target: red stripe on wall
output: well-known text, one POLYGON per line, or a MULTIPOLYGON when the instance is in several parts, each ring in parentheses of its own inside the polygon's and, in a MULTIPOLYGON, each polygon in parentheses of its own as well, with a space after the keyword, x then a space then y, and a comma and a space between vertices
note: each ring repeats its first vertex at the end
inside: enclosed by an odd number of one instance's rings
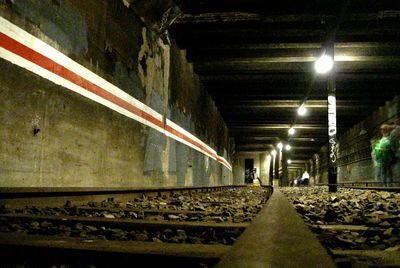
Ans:
POLYGON ((231 168, 229 163, 223 159, 219 158, 218 157, 218 162, 224 165, 228 168, 230 169, 231 168))
POLYGON ((86 90, 95 94, 140 117, 150 122, 159 127, 163 128, 163 122, 153 116, 124 100, 116 96, 102 88, 96 85, 68 69, 45 56, 24 45, 4 34, 0 32, 0 46, 21 57, 53 73, 81 87, 86 90))
POLYGON ((206 152, 216 158, 217 158, 217 154, 216 156, 213 152, 210 152, 206 147, 199 143, 175 129, 168 125, 167 125, 165 129, 165 130, 178 137, 192 144, 202 150, 206 152))
MULTIPOLYGON (((9 51, 57 75, 94 94, 148 121, 161 128, 164 128, 163 121, 158 119, 150 114, 100 87, 49 58, 41 54, 19 42, 10 37, 4 33, 0 33, 0 46, 9 51)), ((165 130, 193 145, 217 159, 217 161, 225 165, 230 169, 230 164, 210 150, 205 146, 179 131, 170 126, 166 125, 165 130)))

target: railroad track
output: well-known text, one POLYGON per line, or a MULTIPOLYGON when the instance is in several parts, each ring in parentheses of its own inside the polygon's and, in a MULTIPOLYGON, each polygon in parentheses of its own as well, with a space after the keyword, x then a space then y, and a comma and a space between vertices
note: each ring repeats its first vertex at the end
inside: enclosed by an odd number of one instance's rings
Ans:
POLYGON ((312 188, 296 189, 301 195, 287 195, 307 224, 308 229, 279 190, 270 198, 272 188, 248 187, 219 187, 214 189, 195 189, 172 191, 155 191, 101 194, 83 192, 84 199, 75 192, 64 196, 52 193, 46 203, 43 193, 38 194, 28 193, 29 198, 17 193, 18 197, 13 200, 10 194, 1 200, 0 217, 0 249, 4 256, 0 262, 22 265, 21 267, 65 265, 72 267, 90 266, 95 267, 126 267, 127 263, 133 264, 146 263, 146 267, 159 267, 167 264, 182 267, 258 267, 259 263, 274 264, 289 267, 372 267, 398 267, 400 263, 398 255, 400 248, 400 215, 375 213, 371 204, 383 207, 378 197, 389 200, 389 212, 398 212, 398 202, 390 201, 398 194, 385 192, 357 190, 357 194, 342 196, 340 192, 351 190, 342 188, 336 196, 320 192, 306 200, 304 192, 312 188), (366 219, 350 220, 339 213, 338 208, 364 212, 366 219), (310 230, 314 232, 335 260, 335 265, 331 260, 310 230), (383 248, 375 241, 376 235, 381 240, 390 240, 391 244, 383 248), (319 211, 320 207, 331 212, 320 215, 312 215, 311 211, 319 211), (300 249, 295 247, 300 241, 302 245, 300 249), (372 196, 364 195, 371 192, 372 196))
MULTIPOLYGON (((358 182, 345 182, 334 184, 330 184, 336 186, 340 188, 346 188, 364 190, 374 190, 379 191, 396 192, 400 192, 400 182, 393 182, 388 185, 390 186, 386 186, 383 182, 369 181, 360 181, 358 182)), ((317 186, 328 186, 328 184, 320 184, 317 186)))
POLYGON ((359 186, 355 185, 353 186, 342 186, 340 187, 352 189, 365 190, 385 191, 388 192, 395 192, 399 193, 400 191, 400 187, 389 187, 371 186, 359 186))
POLYGON ((400 194, 387 191, 383 191, 381 187, 368 188, 348 187, 339 188, 338 193, 328 193, 326 187, 282 188, 282 190, 292 202, 297 211, 302 217, 321 242, 329 251, 334 258, 338 267, 400 267, 400 221, 399 208, 400 194))
POLYGON ((5 256, 0 262, 23 265, 58 265, 65 264, 74 265, 85 264, 97 267, 124 266, 128 263, 144 262, 149 267, 159 267, 167 262, 176 267, 212 267, 221 257, 229 251, 232 245, 262 208, 272 192, 271 187, 218 187, 205 189, 175 189, 171 191, 148 191, 110 191, 92 192, 88 191, 74 192, 51 192, 48 196, 43 192, 14 192, 7 190, 7 194, 2 196, 0 214, 0 250, 5 256))

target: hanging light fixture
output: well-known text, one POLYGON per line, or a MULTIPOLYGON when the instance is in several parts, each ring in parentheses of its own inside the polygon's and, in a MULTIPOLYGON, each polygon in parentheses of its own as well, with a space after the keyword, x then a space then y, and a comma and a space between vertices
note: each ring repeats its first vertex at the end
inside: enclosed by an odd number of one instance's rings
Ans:
POLYGON ((315 62, 314 67, 316 72, 322 74, 328 73, 332 69, 334 65, 334 61, 331 56, 324 54, 315 62))
POLYGON ((298 115, 303 116, 307 113, 307 109, 303 106, 305 105, 303 103, 298 109, 297 111, 298 115))
POLYGON ((283 145, 280 141, 277 145, 277 147, 280 149, 278 150, 282 150, 283 146, 283 145))

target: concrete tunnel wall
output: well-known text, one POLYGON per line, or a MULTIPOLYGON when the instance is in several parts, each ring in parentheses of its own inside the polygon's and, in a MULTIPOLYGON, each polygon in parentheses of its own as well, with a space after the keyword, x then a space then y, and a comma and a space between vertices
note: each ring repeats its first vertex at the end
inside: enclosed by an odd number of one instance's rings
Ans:
MULTIPOLYGON (((378 140, 381 136, 380 131, 380 125, 384 123, 399 125, 400 103, 400 99, 397 95, 393 100, 386 102, 384 106, 375 111, 371 111, 371 115, 341 135, 338 144, 338 163, 337 174, 338 182, 374 181, 374 167, 371 155, 372 148, 370 140, 374 138, 378 140)), ((314 168, 311 172, 312 176, 316 177, 315 183, 328 183, 328 172, 327 168, 328 158, 327 147, 323 146, 320 151, 312 160, 314 164, 314 168)), ((392 178, 394 182, 400 182, 400 160, 393 163, 391 168, 392 172, 392 178)))
POLYGON ((133 97, 145 105, 136 104, 159 121, 159 127, 140 118, 136 120, 77 93, 42 76, 5 59, 4 52, 0 55, 0 119, 4 126, 0 130, 0 187, 147 187, 208 186, 232 184, 232 174, 229 169, 230 155, 228 132, 225 124, 209 95, 205 92, 182 51, 174 43, 168 44, 162 36, 150 31, 133 11, 124 6, 123 1, 80 1, 0 0, 0 17, 31 34, 83 66, 86 74, 86 69, 104 79, 121 90, 118 94, 129 100, 133 97), (181 138, 163 128, 174 126, 181 138))
POLYGON ((246 152, 239 152, 235 154, 233 165, 233 169, 234 183, 237 184, 245 184, 245 159, 253 159, 254 163, 254 168, 256 168, 256 177, 260 178, 261 182, 265 185, 269 185, 269 181, 270 165, 271 157, 268 153, 246 152))

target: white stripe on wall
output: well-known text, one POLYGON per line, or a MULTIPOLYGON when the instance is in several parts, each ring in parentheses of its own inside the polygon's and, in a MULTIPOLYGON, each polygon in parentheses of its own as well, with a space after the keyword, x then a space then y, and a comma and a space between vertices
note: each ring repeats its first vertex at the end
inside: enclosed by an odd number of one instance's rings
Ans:
MULTIPOLYGON (((135 114, 116 104, 54 73, 0 46, 0 57, 32 72, 44 78, 64 87, 105 106, 117 112, 155 129, 160 132, 200 152, 217 161, 230 170, 232 170, 231 165, 223 157, 219 156, 212 148, 192 134, 173 122, 167 119, 163 128, 157 125, 145 118, 135 114), (179 133, 180 137, 165 129, 170 127, 179 133)), ((79 76, 111 94, 121 100, 128 103, 133 107, 151 116, 163 125, 163 116, 148 106, 144 104, 83 66, 74 61, 54 48, 13 24, 0 16, 0 32, 14 40, 44 56, 79 76)))

